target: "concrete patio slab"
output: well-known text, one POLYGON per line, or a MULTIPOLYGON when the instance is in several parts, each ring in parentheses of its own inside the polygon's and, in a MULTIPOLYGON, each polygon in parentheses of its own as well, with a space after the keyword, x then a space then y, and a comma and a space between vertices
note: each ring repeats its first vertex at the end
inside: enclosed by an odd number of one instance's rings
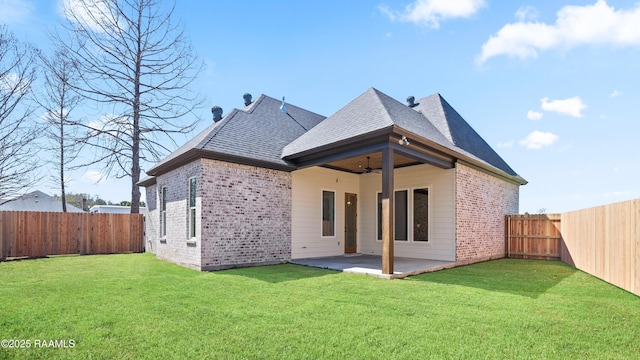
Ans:
POLYGON ((394 258, 394 274, 382 274, 382 261, 381 256, 369 255, 357 255, 336 256, 316 258, 296 259, 290 261, 291 263, 296 264, 339 271, 353 273, 363 274, 390 279, 398 279, 413 275, 436 271, 454 267, 456 262, 398 257, 394 258))

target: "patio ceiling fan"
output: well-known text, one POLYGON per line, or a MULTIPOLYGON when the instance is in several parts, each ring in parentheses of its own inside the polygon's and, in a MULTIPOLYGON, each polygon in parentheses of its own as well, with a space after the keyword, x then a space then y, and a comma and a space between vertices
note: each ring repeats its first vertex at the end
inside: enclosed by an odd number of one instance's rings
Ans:
POLYGON ((381 171, 377 170, 374 170, 374 169, 370 167, 370 156, 367 156, 367 167, 365 168, 363 173, 367 174, 370 173, 375 172, 373 173, 378 173, 381 171))

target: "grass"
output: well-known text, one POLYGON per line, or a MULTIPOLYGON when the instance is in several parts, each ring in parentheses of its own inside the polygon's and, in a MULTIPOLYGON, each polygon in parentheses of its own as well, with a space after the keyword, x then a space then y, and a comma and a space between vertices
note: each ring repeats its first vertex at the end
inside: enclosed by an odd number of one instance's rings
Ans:
POLYGON ((284 265, 203 273, 179 267, 148 254, 58 257, 45 259, 0 263, 0 339, 30 339, 33 347, 24 349, 0 349, 0 358, 187 359, 307 359, 330 358, 342 359, 479 358, 575 358, 614 359, 635 358, 640 351, 640 298, 558 262, 511 260, 504 259, 394 281, 292 265, 284 265), (49 340, 75 340, 74 348, 33 348, 34 339, 49 340))

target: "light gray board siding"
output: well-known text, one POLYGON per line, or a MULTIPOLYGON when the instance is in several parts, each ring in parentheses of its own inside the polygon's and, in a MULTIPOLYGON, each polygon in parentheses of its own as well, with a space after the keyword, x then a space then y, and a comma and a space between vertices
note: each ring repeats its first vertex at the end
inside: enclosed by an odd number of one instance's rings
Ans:
MULTIPOLYGON (((395 241, 394 256, 450 261, 455 261, 455 171, 451 169, 440 169, 430 165, 418 165, 395 170, 395 190, 402 190, 407 189, 411 193, 412 189, 428 187, 430 199, 430 237, 429 242, 395 241)), ((377 241, 377 193, 381 191, 381 178, 379 174, 372 173, 360 176, 360 189, 359 206, 361 210, 359 227, 360 241, 359 253, 381 255, 381 241, 377 241)), ((409 212, 409 230, 411 239, 412 227, 412 206, 410 201, 409 212)))
MULTIPOLYGON (((317 167, 313 167, 292 172, 292 232, 291 259, 344 255, 344 193, 351 193, 358 194, 358 203, 360 205, 359 184, 358 175, 317 167), (335 215, 335 237, 322 237, 321 231, 322 227, 322 190, 334 191, 336 196, 335 201, 336 210, 335 215)), ((358 223, 357 243, 360 244, 360 224, 358 223)), ((358 205, 358 221, 362 220, 359 214, 362 208, 358 205)))

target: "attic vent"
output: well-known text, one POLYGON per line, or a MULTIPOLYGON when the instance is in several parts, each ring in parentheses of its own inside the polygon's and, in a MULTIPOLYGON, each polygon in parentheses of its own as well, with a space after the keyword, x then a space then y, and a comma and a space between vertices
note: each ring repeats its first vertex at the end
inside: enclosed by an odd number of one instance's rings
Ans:
POLYGON ((212 107, 211 111, 213 115, 213 121, 216 122, 220 121, 222 118, 223 110, 222 108, 218 106, 213 106, 215 107, 212 107))
POLYGON ((252 95, 249 93, 245 93, 243 96, 244 101, 244 105, 247 106, 251 104, 252 102, 252 95))
POLYGON ((410 96, 406 98, 407 104, 407 106, 411 108, 415 107, 419 105, 419 103, 415 103, 415 99, 414 96, 410 96))

